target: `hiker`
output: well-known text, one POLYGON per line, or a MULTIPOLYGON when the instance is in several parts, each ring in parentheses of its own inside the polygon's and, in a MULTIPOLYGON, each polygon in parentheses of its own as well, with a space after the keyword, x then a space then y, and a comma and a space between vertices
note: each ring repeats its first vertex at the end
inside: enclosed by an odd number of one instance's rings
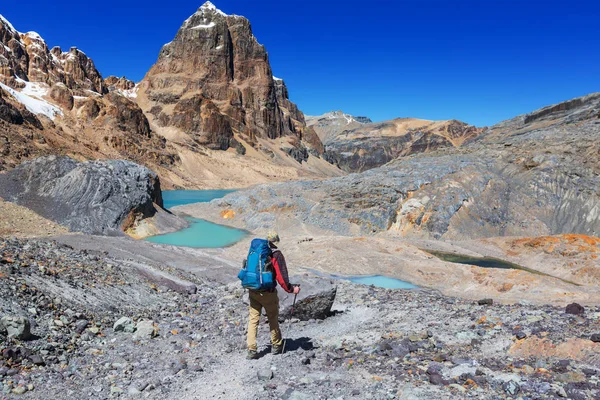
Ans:
POLYGON ((243 286, 249 289, 249 318, 247 342, 248 353, 247 359, 258 359, 257 348, 257 338, 260 316, 263 308, 265 309, 270 327, 272 350, 272 354, 281 354, 283 350, 283 341, 278 319, 279 313, 279 301, 276 287, 278 283, 288 293, 299 294, 300 286, 290 284, 285 260, 283 255, 276 245, 281 240, 276 232, 269 232, 266 240, 254 239, 251 244, 248 257, 240 274, 243 286))

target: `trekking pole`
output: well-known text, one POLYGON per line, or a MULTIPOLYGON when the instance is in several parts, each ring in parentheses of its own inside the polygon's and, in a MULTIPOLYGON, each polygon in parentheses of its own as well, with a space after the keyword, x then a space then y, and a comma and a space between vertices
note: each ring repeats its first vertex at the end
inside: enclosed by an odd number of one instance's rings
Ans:
MULTIPOLYGON (((291 327, 291 321, 297 297, 297 294, 295 294, 293 304, 290 310, 289 320, 288 327, 289 328, 291 327)), ((287 341, 287 338, 284 342, 282 352, 283 355, 285 353, 285 349, 287 341)), ((289 329, 288 330, 289 333, 289 329)))

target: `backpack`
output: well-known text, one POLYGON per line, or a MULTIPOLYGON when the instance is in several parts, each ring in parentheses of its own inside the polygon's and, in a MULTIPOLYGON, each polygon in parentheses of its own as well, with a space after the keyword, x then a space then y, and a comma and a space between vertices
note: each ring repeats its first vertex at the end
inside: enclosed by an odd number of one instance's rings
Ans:
POLYGON ((267 240, 259 239, 253 239, 251 243, 247 257, 241 270, 238 275, 244 288, 255 290, 271 290, 277 285, 273 275, 271 264, 271 259, 272 253, 267 240))

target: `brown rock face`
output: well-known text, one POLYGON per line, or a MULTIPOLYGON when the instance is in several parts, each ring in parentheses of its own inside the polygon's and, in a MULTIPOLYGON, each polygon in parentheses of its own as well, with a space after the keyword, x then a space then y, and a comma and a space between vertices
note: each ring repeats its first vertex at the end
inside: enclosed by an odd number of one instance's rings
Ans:
POLYGON ((46 83, 51 86, 56 83, 63 83, 70 89, 85 89, 100 93, 105 93, 102 77, 95 67, 94 62, 74 46, 67 52, 63 52, 58 46, 50 50, 44 40, 36 32, 21 33, 17 32, 8 21, 0 17, 0 74, 4 75, 6 81, 16 77, 26 81, 46 83))
MULTIPOLYGON (((248 20, 239 16, 224 14, 208 1, 198 11, 185 21, 171 42, 163 46, 157 62, 148 73, 140 86, 149 100, 153 115, 160 126, 178 128, 192 137, 196 141, 211 148, 224 149, 234 145, 234 135, 238 133, 243 140, 252 143, 258 138, 275 139, 288 136, 303 140, 306 129, 303 115, 288 98, 287 89, 282 81, 273 78, 266 50, 254 37, 248 20)), ((309 130, 306 143, 318 152, 322 152, 322 145, 314 133, 309 130)))
POLYGON ((64 84, 59 82, 53 85, 48 94, 51 99, 57 104, 69 110, 73 109, 74 101, 73 94, 71 90, 64 84))
POLYGON ((103 80, 109 91, 118 90, 132 90, 135 86, 135 82, 130 80, 125 77, 118 78, 115 76, 109 76, 103 80))

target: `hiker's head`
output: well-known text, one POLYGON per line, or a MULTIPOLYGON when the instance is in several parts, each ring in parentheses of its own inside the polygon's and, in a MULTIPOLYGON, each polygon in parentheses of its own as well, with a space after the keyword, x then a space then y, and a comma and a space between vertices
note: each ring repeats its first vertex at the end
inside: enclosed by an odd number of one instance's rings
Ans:
POLYGON ((274 231, 270 231, 267 236, 267 240, 271 243, 276 243, 280 242, 280 239, 278 233, 274 231))

